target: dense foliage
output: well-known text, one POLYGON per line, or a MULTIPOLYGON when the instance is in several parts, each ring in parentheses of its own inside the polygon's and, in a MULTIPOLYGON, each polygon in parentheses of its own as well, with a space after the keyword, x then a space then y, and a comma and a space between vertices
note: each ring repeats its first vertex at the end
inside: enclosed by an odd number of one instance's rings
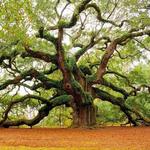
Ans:
POLYGON ((43 124, 66 126, 73 125, 78 127, 93 126, 97 123, 100 124, 110 123, 123 124, 129 123, 133 125, 150 125, 150 77, 149 73, 150 69, 150 12, 148 0, 77 0, 1 0, 0 5, 0 100, 0 126, 4 127, 24 125, 32 126, 37 124, 44 119, 43 124))

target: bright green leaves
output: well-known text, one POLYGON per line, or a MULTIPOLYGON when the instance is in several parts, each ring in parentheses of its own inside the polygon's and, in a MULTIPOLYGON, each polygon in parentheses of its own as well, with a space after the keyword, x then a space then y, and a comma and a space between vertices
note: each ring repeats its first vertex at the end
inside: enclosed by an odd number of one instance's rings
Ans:
POLYGON ((25 32, 26 34, 26 29, 29 28, 29 23, 30 23, 27 12, 26 11, 27 6, 26 4, 26 0, 25 2, 21 1, 16 1, 12 0, 14 1, 10 1, 1 4, 1 17, 0 15, 2 30, 7 36, 7 39, 9 34, 9 38, 15 38, 22 39, 24 35, 25 32))
POLYGON ((149 93, 144 92, 139 94, 135 97, 129 97, 126 102, 127 107, 128 107, 140 113, 141 115, 146 117, 149 118, 150 121, 150 97, 149 93))
POLYGON ((50 112, 47 118, 44 119, 44 120, 39 124, 43 126, 54 127, 61 127, 59 126, 66 127, 70 127, 72 123, 72 117, 71 112, 72 114, 72 110, 69 106, 69 109, 67 106, 67 109, 64 105, 62 106, 58 106, 50 111, 50 112))
POLYGON ((64 26, 69 23, 69 22, 64 19, 61 19, 58 23, 58 27, 60 27, 64 26))
POLYGON ((10 54, 13 50, 14 49, 18 51, 22 51, 23 49, 22 45, 25 43, 28 43, 30 37, 33 33, 31 22, 31 17, 30 19, 29 13, 31 12, 30 8, 31 9, 30 1, 29 0, 19 1, 12 0, 10 1, 2 2, 0 6, 1 9, 0 14, 0 20, 1 24, 0 31, 0 35, 1 43, 2 47, 7 47, 2 50, 6 49, 10 54), (7 45, 9 46, 6 46, 7 45))
POLYGON ((97 122, 103 125, 104 123, 104 125, 108 124, 109 125, 115 123, 119 124, 124 122, 126 119, 124 114, 120 111, 119 107, 111 104, 112 103, 100 101, 99 99, 95 99, 94 101, 96 106, 97 106, 98 110, 97 111, 97 122))
POLYGON ((150 70, 149 65, 140 64, 134 68, 130 73, 129 76, 131 79, 132 83, 137 84, 141 84, 139 85, 144 84, 149 84, 150 78, 149 74, 150 70))
POLYGON ((33 18, 35 22, 36 27, 37 29, 44 25, 44 27, 47 27, 48 26, 56 23, 56 20, 57 16, 55 12, 55 2, 57 1, 41 0, 43 1, 39 0, 35 0, 32 2, 33 8, 33 12, 34 16, 33 17, 35 18, 33 18))
POLYGON ((146 36, 148 37, 145 37, 145 39, 143 39, 142 43, 144 44, 140 44, 139 42, 139 45, 140 47, 145 49, 146 51, 150 52, 150 36, 146 36))
POLYGON ((139 13, 134 16, 132 16, 129 22, 129 24, 130 24, 132 28, 136 28, 145 27, 150 25, 150 17, 148 12, 137 12, 139 13))

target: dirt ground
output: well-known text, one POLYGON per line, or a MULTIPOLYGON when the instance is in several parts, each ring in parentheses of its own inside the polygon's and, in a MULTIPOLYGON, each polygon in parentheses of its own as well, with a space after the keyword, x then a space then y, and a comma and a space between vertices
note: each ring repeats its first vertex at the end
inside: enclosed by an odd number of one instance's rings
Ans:
POLYGON ((122 150, 126 149, 137 150, 150 150, 150 127, 135 127, 137 128, 131 127, 104 127, 106 128, 90 129, 59 129, 39 128, 27 129, 23 128, 17 129, 0 129, 0 146, 19 146, 40 147, 58 147, 56 148, 63 147, 75 147, 80 149, 82 147, 89 149, 89 148, 110 149, 122 150))

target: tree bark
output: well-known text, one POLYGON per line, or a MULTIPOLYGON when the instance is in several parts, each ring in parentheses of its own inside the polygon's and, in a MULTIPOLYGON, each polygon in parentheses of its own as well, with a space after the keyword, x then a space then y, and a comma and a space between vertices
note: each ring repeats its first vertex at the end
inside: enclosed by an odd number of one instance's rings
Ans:
POLYGON ((94 105, 90 104, 91 105, 82 105, 78 106, 75 108, 73 108, 73 120, 72 127, 86 128, 87 126, 87 128, 90 127, 94 127, 96 124, 96 109, 94 105))

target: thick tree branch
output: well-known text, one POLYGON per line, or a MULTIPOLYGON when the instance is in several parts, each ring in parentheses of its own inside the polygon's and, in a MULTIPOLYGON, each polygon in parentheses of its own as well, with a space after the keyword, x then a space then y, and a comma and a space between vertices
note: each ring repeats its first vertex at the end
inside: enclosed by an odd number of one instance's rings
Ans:
POLYGON ((107 87, 108 87, 117 92, 121 93, 124 97, 124 99, 128 99, 127 98, 129 95, 129 93, 122 88, 116 86, 110 82, 109 82, 104 79, 103 79, 101 83, 101 84, 106 86, 107 87))
POLYGON ((95 96, 96 99, 96 97, 102 99, 100 100, 105 100, 110 102, 115 105, 122 106, 123 106, 123 104, 125 100, 122 98, 121 97, 117 98, 114 96, 98 88, 93 87, 94 92, 95 96))
POLYGON ((123 35, 120 37, 111 42, 109 46, 106 49, 106 51, 102 58, 101 62, 99 66, 99 68, 97 72, 97 81, 101 81, 103 77, 104 73, 105 75, 107 65, 109 60, 114 52, 118 44, 120 44, 126 41, 128 41, 128 39, 134 39, 132 38, 146 35, 150 36, 150 30, 143 30, 143 31, 127 33, 128 34, 123 35))
POLYGON ((143 31, 134 32, 130 32, 126 34, 121 36, 121 37, 116 39, 117 44, 121 44, 126 41, 128 42, 128 39, 135 39, 133 38, 138 37, 146 35, 150 36, 150 30, 141 30, 143 31))
POLYGON ((51 62, 55 64, 57 63, 56 58, 56 56, 54 55, 50 55, 50 54, 39 51, 34 51, 29 48, 29 46, 25 45, 25 50, 27 51, 21 54, 21 55, 23 58, 28 57, 37 58, 42 60, 46 62, 51 62))
POLYGON ((43 87, 50 88, 50 87, 53 88, 51 87, 57 88, 61 88, 61 82, 53 80, 48 78, 42 73, 41 73, 34 69, 30 69, 30 70, 24 72, 17 76, 13 79, 5 81, 5 82, 0 85, 0 90, 2 90, 6 88, 8 86, 13 84, 16 85, 18 84, 19 85, 22 79, 23 80, 27 78, 27 77, 31 77, 31 79, 34 78, 39 80, 43 83, 41 84, 45 86, 43 87))
POLYGON ((125 79, 126 83, 127 81, 128 86, 129 86, 134 89, 136 88, 131 84, 131 82, 128 78, 128 77, 118 72, 109 70, 107 71, 106 71, 105 75, 108 74, 113 74, 124 79, 125 79))
POLYGON ((61 71, 63 75, 63 82, 64 80, 63 84, 63 88, 69 93, 72 94, 73 92, 72 86, 71 83, 71 73, 69 69, 67 68, 65 58, 64 49, 62 45, 63 35, 63 28, 59 28, 58 34, 58 38, 56 47, 57 53, 57 60, 58 66, 61 71))
POLYGON ((97 80, 100 81, 101 81, 103 76, 105 73, 108 62, 112 55, 115 49, 116 49, 117 43, 118 42, 114 41, 110 43, 110 44, 107 48, 105 54, 103 56, 100 64, 97 72, 97 80))
POLYGON ((122 112, 123 111, 127 117, 129 121, 130 122, 135 126, 137 126, 138 125, 134 119, 132 117, 129 112, 129 110, 125 105, 125 101, 124 99, 120 97, 118 98, 104 91, 97 88, 93 87, 93 91, 95 95, 95 98, 99 98, 104 101, 108 101, 115 105, 119 106, 122 112))
POLYGON ((5 121, 8 117, 8 114, 12 108, 15 104, 23 102, 28 99, 32 98, 33 99, 37 99, 41 101, 43 103, 49 104, 49 101, 46 99, 42 97, 34 95, 26 95, 18 99, 11 101, 4 113, 3 118, 0 122, 1 125, 4 121, 5 123, 5 121))
POLYGON ((40 27, 37 35, 35 36, 38 38, 44 39, 50 42, 56 46, 57 42, 57 38, 56 38, 52 35, 49 33, 47 33, 44 29, 44 27, 40 27))
POLYGON ((11 120, 6 121, 0 125, 0 127, 9 128, 10 126, 14 126, 27 125, 31 127, 35 125, 41 121, 41 120, 47 116, 48 116, 49 112, 49 107, 46 105, 44 106, 38 111, 38 115, 34 118, 29 120, 27 119, 20 119, 16 121, 9 121, 11 120))
POLYGON ((5 127, 14 126, 25 125, 32 126, 38 123, 45 117, 49 114, 49 111, 55 107, 60 105, 67 104, 72 100, 72 96, 68 95, 62 95, 58 97, 53 98, 50 100, 48 100, 42 97, 34 95, 27 95, 19 99, 15 100, 11 102, 10 103, 7 108, 5 112, 4 111, 4 115, 3 120, 0 121, 0 126, 5 127), (36 99, 41 101, 42 103, 46 103, 46 105, 44 106, 39 110, 38 115, 34 118, 30 120, 25 119, 21 119, 16 121, 5 120, 8 118, 8 114, 13 106, 18 103, 25 101, 26 99, 30 99, 31 98, 36 99))

